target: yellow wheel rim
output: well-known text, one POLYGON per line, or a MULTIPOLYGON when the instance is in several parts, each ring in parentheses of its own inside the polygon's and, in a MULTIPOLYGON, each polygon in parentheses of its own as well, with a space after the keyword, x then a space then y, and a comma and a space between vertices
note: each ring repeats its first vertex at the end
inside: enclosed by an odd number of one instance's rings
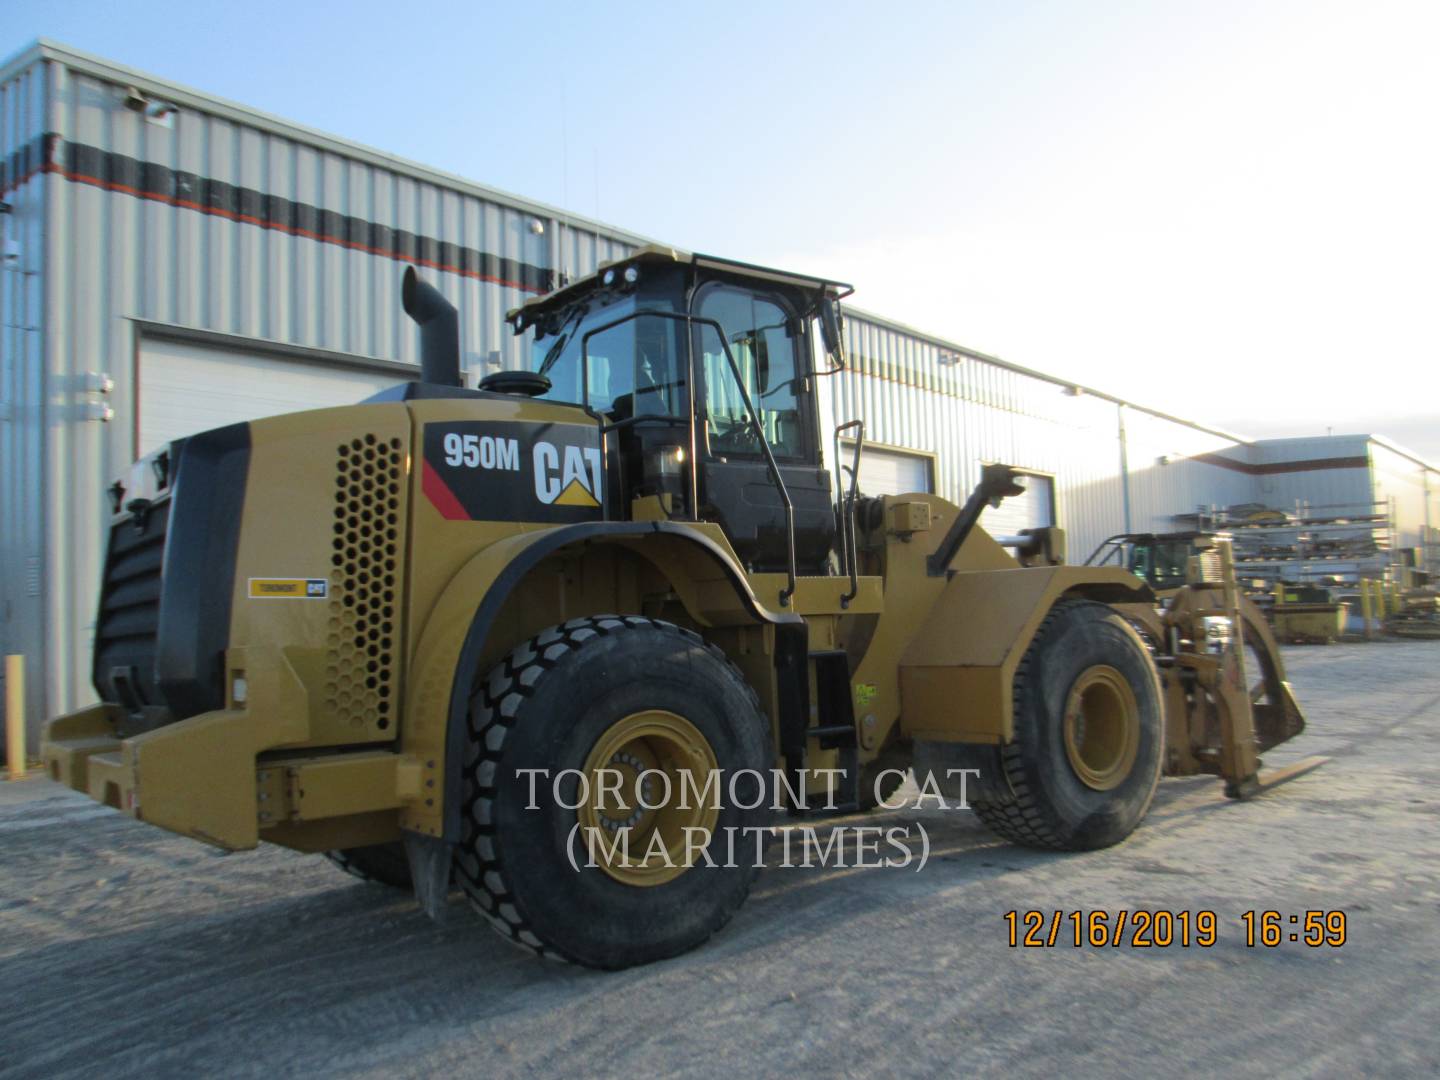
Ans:
POLYGON ((611 878, 631 886, 658 886, 683 874, 707 846, 718 818, 719 788, 706 789, 712 775, 719 779, 716 757, 706 737, 686 719, 668 711, 648 710, 628 715, 606 729, 589 753, 582 768, 589 797, 577 810, 585 854, 611 878))
POLYGON ((1137 757, 1140 738, 1140 722, 1138 705, 1131 685, 1118 670, 1108 665, 1096 665, 1082 672, 1070 689, 1065 706, 1063 725, 1066 754, 1072 768, 1081 781, 1094 790, 1112 790, 1127 778, 1137 757))

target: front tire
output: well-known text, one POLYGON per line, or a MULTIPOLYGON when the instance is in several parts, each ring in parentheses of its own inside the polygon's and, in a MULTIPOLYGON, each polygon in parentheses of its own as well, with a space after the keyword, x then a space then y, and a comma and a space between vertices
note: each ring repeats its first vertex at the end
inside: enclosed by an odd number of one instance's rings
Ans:
POLYGON ((696 947, 727 922, 744 900, 759 869, 757 854, 770 818, 770 731, 753 691, 723 654, 692 632, 664 622, 631 616, 597 616, 549 628, 514 650, 476 690, 471 700, 471 747, 465 764, 464 835, 457 857, 457 878, 476 908, 508 939, 537 953, 600 968, 621 968, 673 956, 696 947), (614 838, 623 829, 630 838, 631 858, 609 857, 584 837, 614 838), (717 797, 679 799, 686 770, 694 792, 706 793, 711 772, 717 780, 717 797), (601 768, 626 781, 620 797, 598 790, 601 768), (644 800, 661 808, 648 811, 633 798, 642 772, 656 787, 644 800), (668 803, 662 795, 661 772, 673 781, 668 803), (735 838, 734 859, 726 847, 735 838))
POLYGON ((1002 787, 1010 797, 978 799, 973 804, 982 821, 996 834, 1021 845, 1054 850, 1091 850, 1113 845, 1126 838, 1146 815, 1158 783, 1164 754, 1162 694, 1156 670, 1141 639, 1119 614, 1101 603, 1063 600, 1051 609, 1018 667, 1014 685, 1014 739, 998 752, 1002 787))

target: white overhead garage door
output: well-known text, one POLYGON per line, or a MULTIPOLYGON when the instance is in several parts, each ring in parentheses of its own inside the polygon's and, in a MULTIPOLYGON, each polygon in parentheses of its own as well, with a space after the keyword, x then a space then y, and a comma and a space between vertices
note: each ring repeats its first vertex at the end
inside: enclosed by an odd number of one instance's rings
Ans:
MULTIPOLYGON (((859 484, 860 491, 866 495, 897 495, 909 493, 930 493, 934 491, 932 459, 925 455, 865 445, 862 451, 859 484)), ((853 461, 854 443, 842 443, 842 464, 848 465, 853 461)))
POLYGON ((355 403, 402 380, 399 375, 342 366, 283 359, 240 350, 165 339, 142 339, 138 375, 138 451, 141 456, 175 439, 220 426, 291 412, 355 403))
POLYGON ((1023 529, 1055 525, 1053 477, 1036 474, 1022 474, 1019 479, 1026 489, 1023 494, 1003 500, 999 507, 989 507, 982 513, 980 524, 991 536, 1018 536, 1023 529))

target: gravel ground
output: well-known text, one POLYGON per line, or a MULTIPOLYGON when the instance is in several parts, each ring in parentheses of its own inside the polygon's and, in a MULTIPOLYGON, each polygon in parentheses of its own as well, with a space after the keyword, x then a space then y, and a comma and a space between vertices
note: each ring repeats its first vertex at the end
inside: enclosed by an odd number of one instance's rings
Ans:
POLYGON ((1104 853, 1044 856, 994 841, 968 811, 904 810, 878 816, 879 824, 924 824, 933 849, 925 869, 785 869, 772 864, 734 922, 707 946, 682 958, 614 975, 530 960, 455 904, 448 925, 432 926, 403 895, 352 880, 322 860, 271 849, 229 857, 129 820, 40 779, 0 785, 0 959, 8 987, 0 1014, 0 1077, 300 1074, 415 1075, 1021 1074, 1435 1075, 1440 1072, 1440 829, 1440 643, 1416 642, 1286 650, 1291 679, 1310 719, 1307 734, 1268 756, 1270 766, 1315 753, 1332 756, 1327 766, 1246 805, 1226 802, 1216 779, 1165 780, 1147 821, 1129 841, 1104 853), (1214 909, 1219 939, 1212 948, 1008 948, 1004 912, 1015 909, 1214 909), (1349 937, 1342 948, 1246 948, 1241 912, 1344 910, 1349 937))

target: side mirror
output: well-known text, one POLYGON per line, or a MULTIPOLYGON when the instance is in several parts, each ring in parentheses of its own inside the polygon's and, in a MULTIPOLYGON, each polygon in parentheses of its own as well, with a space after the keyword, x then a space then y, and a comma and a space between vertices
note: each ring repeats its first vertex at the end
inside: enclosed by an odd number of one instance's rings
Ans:
POLYGON ((838 300, 827 296, 820 303, 818 313, 822 341, 826 352, 833 360, 838 367, 844 367, 843 320, 838 300))

